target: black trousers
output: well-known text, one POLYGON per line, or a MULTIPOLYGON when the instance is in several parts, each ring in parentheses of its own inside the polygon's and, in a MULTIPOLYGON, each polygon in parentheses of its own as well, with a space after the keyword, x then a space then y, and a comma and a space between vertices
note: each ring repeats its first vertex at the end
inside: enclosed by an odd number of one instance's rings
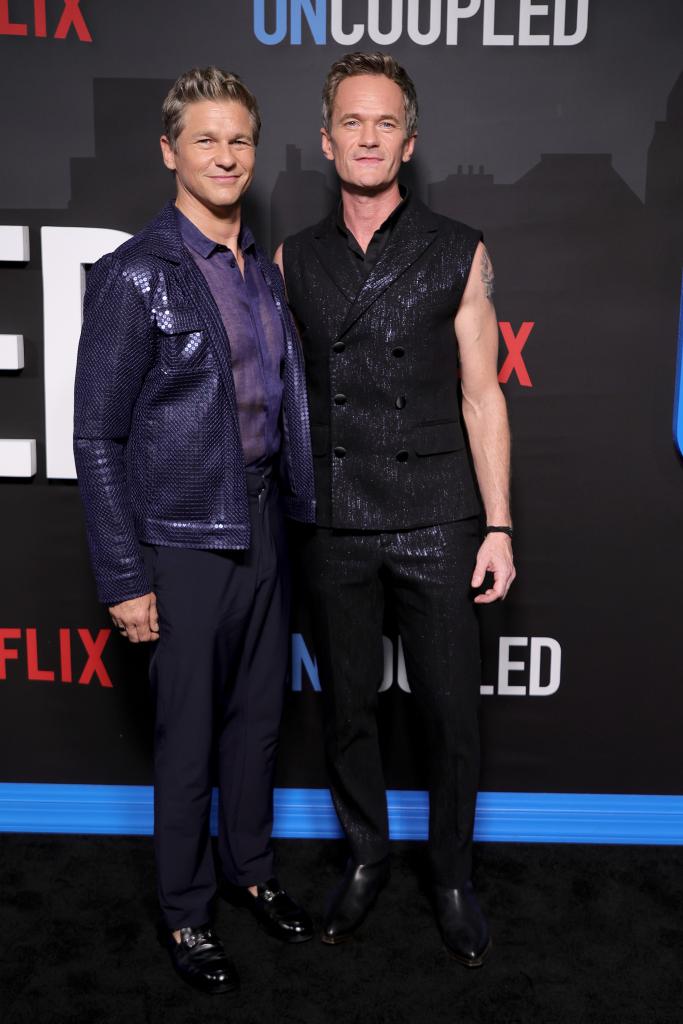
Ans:
POLYGON ((332 796, 356 863, 376 862, 387 854, 389 845, 386 794, 376 723, 377 696, 383 673, 382 627, 385 597, 390 596, 396 612, 411 690, 426 733, 430 783, 429 856, 435 882, 455 888, 470 877, 474 817, 479 769, 478 713, 480 681, 480 656, 478 626, 469 585, 481 537, 478 517, 456 522, 399 532, 349 532, 318 528, 303 541, 303 564, 310 593, 315 646, 324 700, 326 743, 332 796))
POLYGON ((231 883, 243 886, 266 880, 274 874, 271 843, 273 775, 288 660, 289 626, 289 585, 283 524, 275 485, 259 476, 248 474, 252 540, 249 551, 229 552, 146 546, 145 556, 157 598, 161 631, 151 659, 150 676, 155 702, 154 766, 154 839, 160 904, 165 921, 171 930, 207 922, 216 887, 209 823, 212 782, 217 774, 219 790, 219 853, 222 872, 231 883))

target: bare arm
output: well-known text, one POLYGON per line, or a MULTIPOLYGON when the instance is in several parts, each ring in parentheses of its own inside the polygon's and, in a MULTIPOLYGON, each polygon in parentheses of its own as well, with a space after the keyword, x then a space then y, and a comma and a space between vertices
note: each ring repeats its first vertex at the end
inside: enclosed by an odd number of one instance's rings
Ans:
POLYGON ((284 282, 285 278, 283 255, 283 244, 280 244, 277 249, 273 258, 275 263, 278 266, 284 282))
MULTIPOLYGON (((477 248, 468 280, 454 323, 459 350, 462 376, 463 414, 472 453, 477 479, 484 504, 487 523, 491 525, 510 525, 509 488, 510 458, 510 439, 506 403, 497 379, 498 327, 493 298, 494 275, 490 259, 484 246, 481 242, 477 248)), ((488 570, 494 574, 494 585, 474 600, 479 603, 488 603, 505 597, 515 576, 510 538, 504 534, 496 533, 487 535, 479 551, 471 586, 480 587, 488 570)))

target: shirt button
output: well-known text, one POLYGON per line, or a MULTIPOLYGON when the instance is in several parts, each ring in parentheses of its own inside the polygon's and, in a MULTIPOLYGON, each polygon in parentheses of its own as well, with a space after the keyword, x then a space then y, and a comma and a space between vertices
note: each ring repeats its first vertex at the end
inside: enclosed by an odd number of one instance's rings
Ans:
POLYGON ((337 405, 344 405, 347 400, 347 396, 342 393, 338 393, 334 395, 334 403, 337 405))
POLYGON ((407 402, 406 396, 402 395, 396 396, 395 406, 398 410, 402 410, 406 406, 407 402))
POLYGON ((346 347, 345 343, 342 341, 336 341, 332 347, 333 351, 336 353, 340 353, 344 351, 346 347))
POLYGON ((400 346, 396 346, 392 351, 392 355, 397 358, 402 358, 405 354, 405 349, 400 346))
POLYGON ((334 448, 334 455, 338 458, 343 458, 347 455, 346 449, 342 446, 338 446, 334 448))
POLYGON ((396 459, 400 462, 406 462, 409 457, 409 452, 404 449, 399 451, 396 455, 396 459))

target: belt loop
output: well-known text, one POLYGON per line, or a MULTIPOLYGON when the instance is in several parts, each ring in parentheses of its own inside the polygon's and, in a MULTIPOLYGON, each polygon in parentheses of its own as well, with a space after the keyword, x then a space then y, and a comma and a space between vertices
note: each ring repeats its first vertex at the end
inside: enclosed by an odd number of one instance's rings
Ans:
POLYGON ((272 473, 272 466, 269 464, 259 469, 247 469, 247 487, 249 496, 252 501, 256 498, 258 514, 262 514, 264 510, 269 493, 273 485, 274 479, 272 473))

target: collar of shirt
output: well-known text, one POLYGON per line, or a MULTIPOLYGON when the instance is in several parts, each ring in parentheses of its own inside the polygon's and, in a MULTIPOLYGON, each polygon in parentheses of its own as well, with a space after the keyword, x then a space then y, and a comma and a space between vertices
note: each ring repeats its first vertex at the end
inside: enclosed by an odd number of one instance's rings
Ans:
MULTIPOLYGON (((228 247, 209 238, 201 232, 199 228, 177 208, 180 232, 184 244, 206 260, 218 252, 228 252, 228 247)), ((238 245, 240 250, 245 253, 253 249, 255 245, 255 240, 248 226, 242 223, 238 239, 238 245)))
MULTIPOLYGON (((401 197, 400 201, 381 225, 373 234, 373 240, 384 234, 388 234, 395 225, 408 202, 410 195, 409 190, 403 185, 399 185, 399 189, 401 197)), ((355 243, 352 248, 360 248, 355 238, 344 222, 343 209, 343 203, 340 199, 337 210, 337 217, 336 222, 338 230, 341 232, 350 244, 355 243)))

